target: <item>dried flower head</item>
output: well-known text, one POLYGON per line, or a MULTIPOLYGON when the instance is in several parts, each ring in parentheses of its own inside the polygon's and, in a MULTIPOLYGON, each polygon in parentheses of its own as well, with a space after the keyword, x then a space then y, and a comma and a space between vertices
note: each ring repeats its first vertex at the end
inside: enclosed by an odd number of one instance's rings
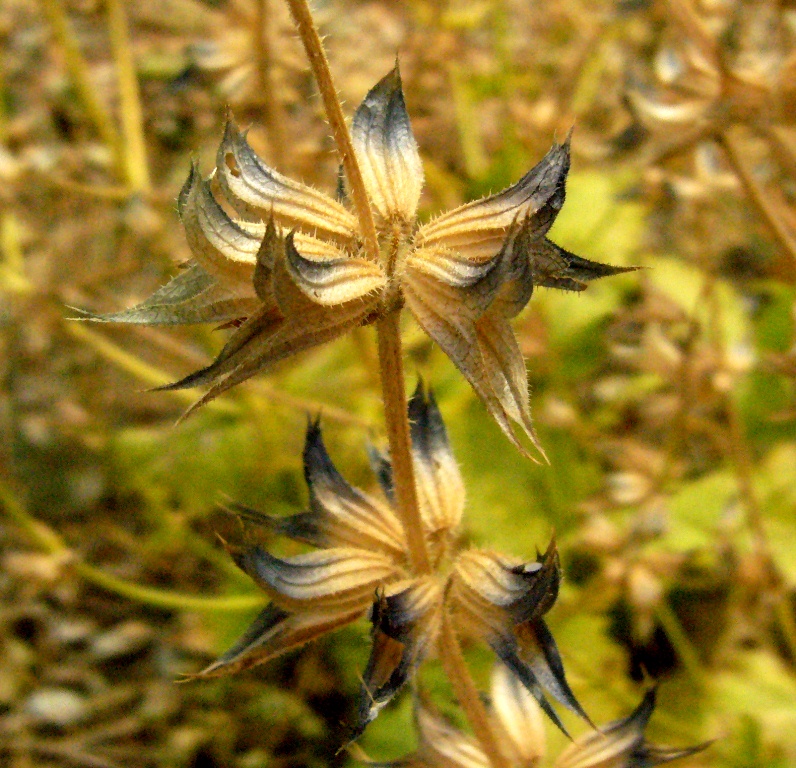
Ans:
MULTIPOLYGON (((681 749, 652 745, 645 740, 644 733, 655 706, 655 689, 647 692, 638 708, 628 717, 587 733, 566 748, 552 764, 554 768, 649 768, 691 755, 705 748, 706 744, 681 749)), ((493 672, 491 691, 491 715, 495 729, 502 736, 501 745, 509 764, 518 768, 537 768, 545 761, 546 743, 540 710, 535 700, 504 667, 497 666, 493 672)), ((419 746, 415 753, 396 762, 367 764, 390 768, 490 768, 491 763, 476 741, 450 725, 428 703, 420 702, 416 708, 415 717, 419 734, 419 746)))
POLYGON ((514 431, 513 422, 539 447, 531 420, 524 360, 509 322, 527 304, 536 285, 580 292, 589 280, 633 269, 594 263, 569 253, 545 237, 565 200, 565 183, 570 164, 569 141, 554 145, 545 157, 514 185, 502 192, 462 206, 421 225, 415 219, 424 179, 421 161, 406 109, 397 67, 372 88, 352 118, 352 141, 376 222, 380 250, 377 261, 368 257, 356 217, 347 207, 342 183, 338 200, 283 176, 263 163, 230 119, 218 151, 216 171, 204 181, 194 165, 179 200, 179 210, 194 257, 185 271, 140 306, 98 319, 142 323, 222 322, 238 326, 214 363, 174 384, 170 388, 210 386, 199 405, 296 352, 324 343, 358 326, 368 324, 405 305, 462 372, 510 440, 525 452, 514 431), (231 219, 214 195, 210 184, 216 184, 226 202, 243 218, 231 219))
POLYGON ((309 492, 309 509, 294 516, 278 518, 244 507, 237 507, 243 518, 272 532, 315 547, 314 551, 280 559, 258 545, 233 549, 234 560, 273 599, 238 642, 201 674, 207 676, 240 670, 270 659, 369 614, 374 645, 364 674, 355 737, 409 679, 418 664, 434 650, 443 616, 448 611, 465 633, 488 644, 557 725, 564 728, 544 693, 588 720, 567 684, 557 647, 542 617, 556 600, 561 571, 554 543, 535 562, 524 563, 482 550, 460 550, 457 533, 464 505, 464 489, 436 402, 420 385, 411 399, 412 447, 424 533, 433 566, 431 574, 418 575, 412 571, 404 530, 394 509, 390 459, 374 451, 373 457, 384 498, 374 497, 347 484, 326 453, 317 421, 309 423, 304 454, 304 470, 309 492))

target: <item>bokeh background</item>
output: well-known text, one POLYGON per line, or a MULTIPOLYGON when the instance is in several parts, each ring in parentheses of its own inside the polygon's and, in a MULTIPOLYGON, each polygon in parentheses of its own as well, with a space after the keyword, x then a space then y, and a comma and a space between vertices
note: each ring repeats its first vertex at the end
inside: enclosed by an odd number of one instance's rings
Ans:
MULTIPOLYGON (((350 112, 399 55, 406 94, 426 173, 423 217, 511 184, 575 125, 567 203, 552 233, 557 243, 590 259, 645 268, 572 295, 540 288, 516 326, 528 364, 534 414, 551 466, 533 466, 510 447, 448 360, 406 318, 409 380, 421 373, 435 389, 468 485, 467 536, 475 543, 530 558, 556 534, 567 576, 550 618, 575 692, 597 723, 630 713, 653 678, 661 682, 650 740, 677 745, 717 740, 682 766, 785 768, 796 764, 796 303, 796 3, 784 0, 506 0, 365 2, 334 0, 315 4, 341 96, 350 112)), ((203 329, 156 329, 77 322, 75 307, 103 313, 131 306, 163 283, 188 256, 174 202, 194 155, 209 172, 228 108, 245 125, 255 150, 280 170, 331 192, 338 167, 320 103, 285 9, 278 0, 4 0, 0 8, 0 374, 0 765, 33 766, 244 768, 344 765, 344 740, 368 647, 367 626, 346 629, 300 652, 231 679, 175 683, 205 665, 245 627, 263 599, 227 557, 220 540, 240 536, 240 525, 222 506, 230 498, 279 514, 299 511, 306 500, 300 456, 307 415, 321 412, 331 454, 350 481, 372 488, 364 445, 381 439, 373 331, 365 328, 238 388, 175 427, 196 394, 148 392, 212 359, 226 332, 203 329)), ((411 696, 403 695, 373 724, 360 744, 374 759, 394 759, 412 749, 411 696)), ((454 718, 445 682, 432 662, 422 684, 454 718)), ((490 655, 475 647, 470 653, 480 683, 488 682, 490 655)), ((552 757, 564 738, 549 732, 552 757)))

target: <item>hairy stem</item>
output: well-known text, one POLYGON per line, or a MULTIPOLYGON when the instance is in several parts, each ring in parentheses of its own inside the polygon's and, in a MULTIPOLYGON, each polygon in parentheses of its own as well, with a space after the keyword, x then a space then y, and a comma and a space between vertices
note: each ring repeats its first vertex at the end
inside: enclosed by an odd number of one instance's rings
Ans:
POLYGON ((403 369, 402 348, 400 332, 400 312, 395 310, 380 320, 377 326, 380 373, 386 425, 397 505, 405 529, 412 562, 419 573, 430 573, 430 564, 420 516, 412 459, 405 384, 403 369))
POLYGON ((478 741, 493 768, 510 768, 510 764, 500 749, 499 744, 463 655, 461 647, 450 617, 446 611, 443 617, 439 642, 440 658, 446 673, 452 684, 456 697, 464 711, 478 741))
POLYGON ((377 260, 379 251, 374 219, 352 143, 322 43, 306 0, 286 0, 306 53, 323 102, 325 111, 351 190, 351 196, 359 222, 366 250, 371 259, 377 260))
MULTIPOLYGON (((399 513, 406 532, 411 561, 418 573, 429 573, 430 565, 420 515, 412 460, 399 321, 400 312, 392 312, 379 322, 377 327, 380 371, 386 427, 393 470, 393 477, 399 513)), ((325 53, 306 0, 286 0, 303 44, 321 95, 328 121, 351 188, 351 195, 367 253, 375 262, 379 257, 379 247, 373 215, 353 146, 325 53)))

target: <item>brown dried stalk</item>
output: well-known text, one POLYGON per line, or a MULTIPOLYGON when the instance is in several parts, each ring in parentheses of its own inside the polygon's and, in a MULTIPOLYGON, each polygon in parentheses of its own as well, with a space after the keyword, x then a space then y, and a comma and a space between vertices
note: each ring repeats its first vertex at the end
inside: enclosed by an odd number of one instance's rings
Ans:
MULTIPOLYGON (((382 389, 397 500, 415 566, 420 573, 430 571, 428 554, 423 536, 411 455, 399 320, 399 311, 394 311, 378 323, 377 328, 382 389)), ((375 259, 379 256, 373 215, 325 54, 306 0, 287 0, 320 90, 336 144, 352 189, 352 198, 365 238, 366 246, 375 259)), ((493 768, 509 768, 499 748, 497 739, 487 719, 476 688, 463 657, 455 634, 446 616, 439 642, 441 657, 454 675, 452 679, 460 702, 493 768)))
MULTIPOLYGON (((377 328, 380 370, 387 434, 393 466, 398 506, 407 535, 413 562, 419 573, 429 572, 429 559, 423 535, 412 462, 398 310, 379 321, 377 328)), ((307 3, 303 0, 287 0, 321 94, 328 121, 351 188, 352 199, 368 253, 374 261, 378 260, 379 248, 373 214, 349 133, 322 43, 307 3)))

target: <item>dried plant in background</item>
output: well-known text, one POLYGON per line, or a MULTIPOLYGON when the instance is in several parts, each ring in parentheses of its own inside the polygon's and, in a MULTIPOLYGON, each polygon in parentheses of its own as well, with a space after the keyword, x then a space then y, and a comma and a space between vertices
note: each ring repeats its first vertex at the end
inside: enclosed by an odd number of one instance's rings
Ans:
MULTIPOLYGON (((721 3, 699 10, 688 0, 672 0, 664 5, 666 26, 656 50, 651 71, 631 69, 628 103, 640 126, 649 133, 645 160, 664 174, 659 179, 684 206, 709 208, 717 197, 743 193, 777 243, 783 256, 763 254, 761 263, 744 267, 748 271, 775 274, 787 279, 796 261, 796 205, 794 194, 796 163, 796 40, 793 29, 794 9, 767 0, 721 3)), ((724 240, 725 252, 731 248, 733 242, 724 240)), ((713 252, 714 259, 726 254, 713 252)))

